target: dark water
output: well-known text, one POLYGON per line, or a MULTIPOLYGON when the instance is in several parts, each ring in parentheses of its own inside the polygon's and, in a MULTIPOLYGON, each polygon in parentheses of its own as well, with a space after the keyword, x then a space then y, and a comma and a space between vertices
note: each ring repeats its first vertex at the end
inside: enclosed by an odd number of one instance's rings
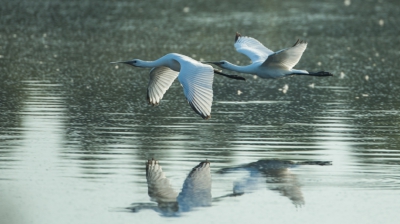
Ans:
POLYGON ((400 2, 385 0, 305 1, 153 1, 0 1, 0 223, 76 223, 177 222, 184 223, 209 222, 340 223, 397 223, 400 194, 400 122, 399 36, 399 21, 400 2), (260 80, 246 74, 246 83, 215 76, 212 119, 204 120, 197 116, 186 103, 179 83, 175 81, 158 107, 147 106, 145 97, 149 70, 108 63, 112 61, 138 58, 152 60, 171 52, 182 53, 199 60, 228 60, 235 63, 248 64, 248 58, 234 51, 233 42, 236 31, 256 38, 274 51, 290 46, 299 38, 309 41, 308 47, 296 68, 313 71, 326 70, 336 75, 328 78, 296 77, 274 80, 260 80), (159 198, 149 196, 145 162, 152 158, 157 159, 177 199, 161 203, 159 198), (190 177, 192 169, 207 158, 211 169, 201 172, 198 179, 190 177), (333 165, 294 165, 305 161, 331 161, 333 165))

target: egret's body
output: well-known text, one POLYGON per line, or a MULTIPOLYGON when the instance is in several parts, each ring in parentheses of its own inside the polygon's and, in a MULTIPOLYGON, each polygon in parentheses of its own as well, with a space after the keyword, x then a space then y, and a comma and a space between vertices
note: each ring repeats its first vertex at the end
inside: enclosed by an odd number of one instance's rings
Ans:
POLYGON ((322 76, 332 76, 332 73, 321 71, 322 72, 311 73, 305 70, 292 69, 299 61, 307 46, 306 42, 298 40, 292 47, 284 49, 274 52, 266 47, 256 39, 249 37, 244 37, 237 33, 236 34, 234 46, 238 52, 243 54, 250 58, 252 62, 252 64, 245 66, 238 66, 227 61, 211 62, 205 62, 214 64, 222 68, 242 73, 254 74, 262 78, 269 79, 281 78, 286 76, 297 75, 322 76))
POLYGON ((159 104, 159 103, 167 89, 171 86, 172 83, 177 77, 183 87, 185 96, 192 109, 203 118, 206 119, 210 118, 213 95, 212 85, 213 83, 214 73, 225 76, 230 78, 244 80, 244 78, 239 76, 224 74, 214 70, 212 66, 201 63, 187 56, 174 53, 170 53, 154 61, 146 61, 135 59, 130 61, 112 62, 113 63, 123 63, 138 67, 144 67, 153 68, 150 72, 150 78, 147 91, 147 98, 150 104, 155 105, 159 104))

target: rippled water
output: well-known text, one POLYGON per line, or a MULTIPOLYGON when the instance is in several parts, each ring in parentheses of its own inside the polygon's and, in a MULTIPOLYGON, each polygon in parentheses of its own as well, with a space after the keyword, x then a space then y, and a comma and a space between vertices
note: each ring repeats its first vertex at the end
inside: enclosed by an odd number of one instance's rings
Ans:
POLYGON ((116 223, 137 222, 158 223, 166 221, 180 223, 264 222, 285 223, 397 223, 400 182, 399 80, 398 75, 399 38, 398 13, 400 5, 397 1, 253 1, 149 2, 129 2, 119 1, 101 2, 89 1, 2 1, 0 30, 0 223, 116 223), (236 31, 257 38, 274 51, 289 46, 299 37, 310 42, 297 68, 313 71, 326 70, 336 75, 328 78, 296 77, 274 80, 261 80, 246 74, 246 83, 215 76, 212 115, 211 120, 201 120, 186 103, 179 83, 175 81, 158 107, 149 107, 145 101, 148 70, 107 63, 112 61, 136 58, 151 60, 170 52, 182 53, 200 60, 227 60, 241 64, 248 64, 248 59, 234 51, 233 40, 236 31), (162 170, 146 173, 146 162, 153 157, 162 170), (162 183, 151 180, 149 174, 165 176, 162 183), (193 169, 207 159, 209 167, 193 169), (166 196, 158 196, 156 189, 165 189, 166 196))

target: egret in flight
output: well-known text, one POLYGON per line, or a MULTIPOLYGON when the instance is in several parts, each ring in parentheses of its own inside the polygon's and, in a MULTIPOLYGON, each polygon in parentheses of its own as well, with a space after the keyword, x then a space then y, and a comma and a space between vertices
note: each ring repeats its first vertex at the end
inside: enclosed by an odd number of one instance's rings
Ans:
POLYGON ((242 73, 254 74, 262 78, 268 79, 272 79, 295 75, 322 76, 333 76, 331 73, 322 71, 313 73, 305 70, 292 69, 299 61, 307 46, 307 42, 299 40, 291 47, 274 52, 266 47, 257 40, 251 37, 241 36, 240 33, 236 33, 235 42, 234 46, 238 52, 243 54, 250 58, 252 62, 252 64, 245 66, 239 66, 224 60, 216 62, 203 62, 214 64, 222 68, 242 73))
POLYGON ((214 74, 218 74, 232 79, 245 80, 243 77, 234 75, 225 74, 215 70, 211 65, 203 64, 187 56, 174 53, 170 53, 154 61, 145 61, 137 59, 126 61, 110 62, 113 63, 122 63, 134 66, 135 67, 145 67, 152 68, 149 75, 150 77, 147 90, 147 98, 149 103, 153 105, 158 105, 163 96, 166 91, 177 77, 183 87, 185 97, 192 109, 204 119, 207 119, 211 117, 211 108, 213 97, 213 91, 212 87, 214 74))

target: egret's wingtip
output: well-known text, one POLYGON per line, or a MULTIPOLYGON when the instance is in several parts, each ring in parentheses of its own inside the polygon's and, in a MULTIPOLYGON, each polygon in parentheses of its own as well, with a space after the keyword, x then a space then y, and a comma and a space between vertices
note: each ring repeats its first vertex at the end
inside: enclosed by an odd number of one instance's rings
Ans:
POLYGON ((297 40, 293 46, 293 47, 299 44, 300 40, 301 39, 297 39, 297 40))
POLYGON ((158 164, 158 162, 156 159, 155 161, 153 157, 152 159, 148 159, 146 165, 148 166, 152 166, 158 164))
POLYGON ((237 41, 241 36, 242 35, 238 32, 236 32, 235 38, 235 42, 237 42, 237 41))

